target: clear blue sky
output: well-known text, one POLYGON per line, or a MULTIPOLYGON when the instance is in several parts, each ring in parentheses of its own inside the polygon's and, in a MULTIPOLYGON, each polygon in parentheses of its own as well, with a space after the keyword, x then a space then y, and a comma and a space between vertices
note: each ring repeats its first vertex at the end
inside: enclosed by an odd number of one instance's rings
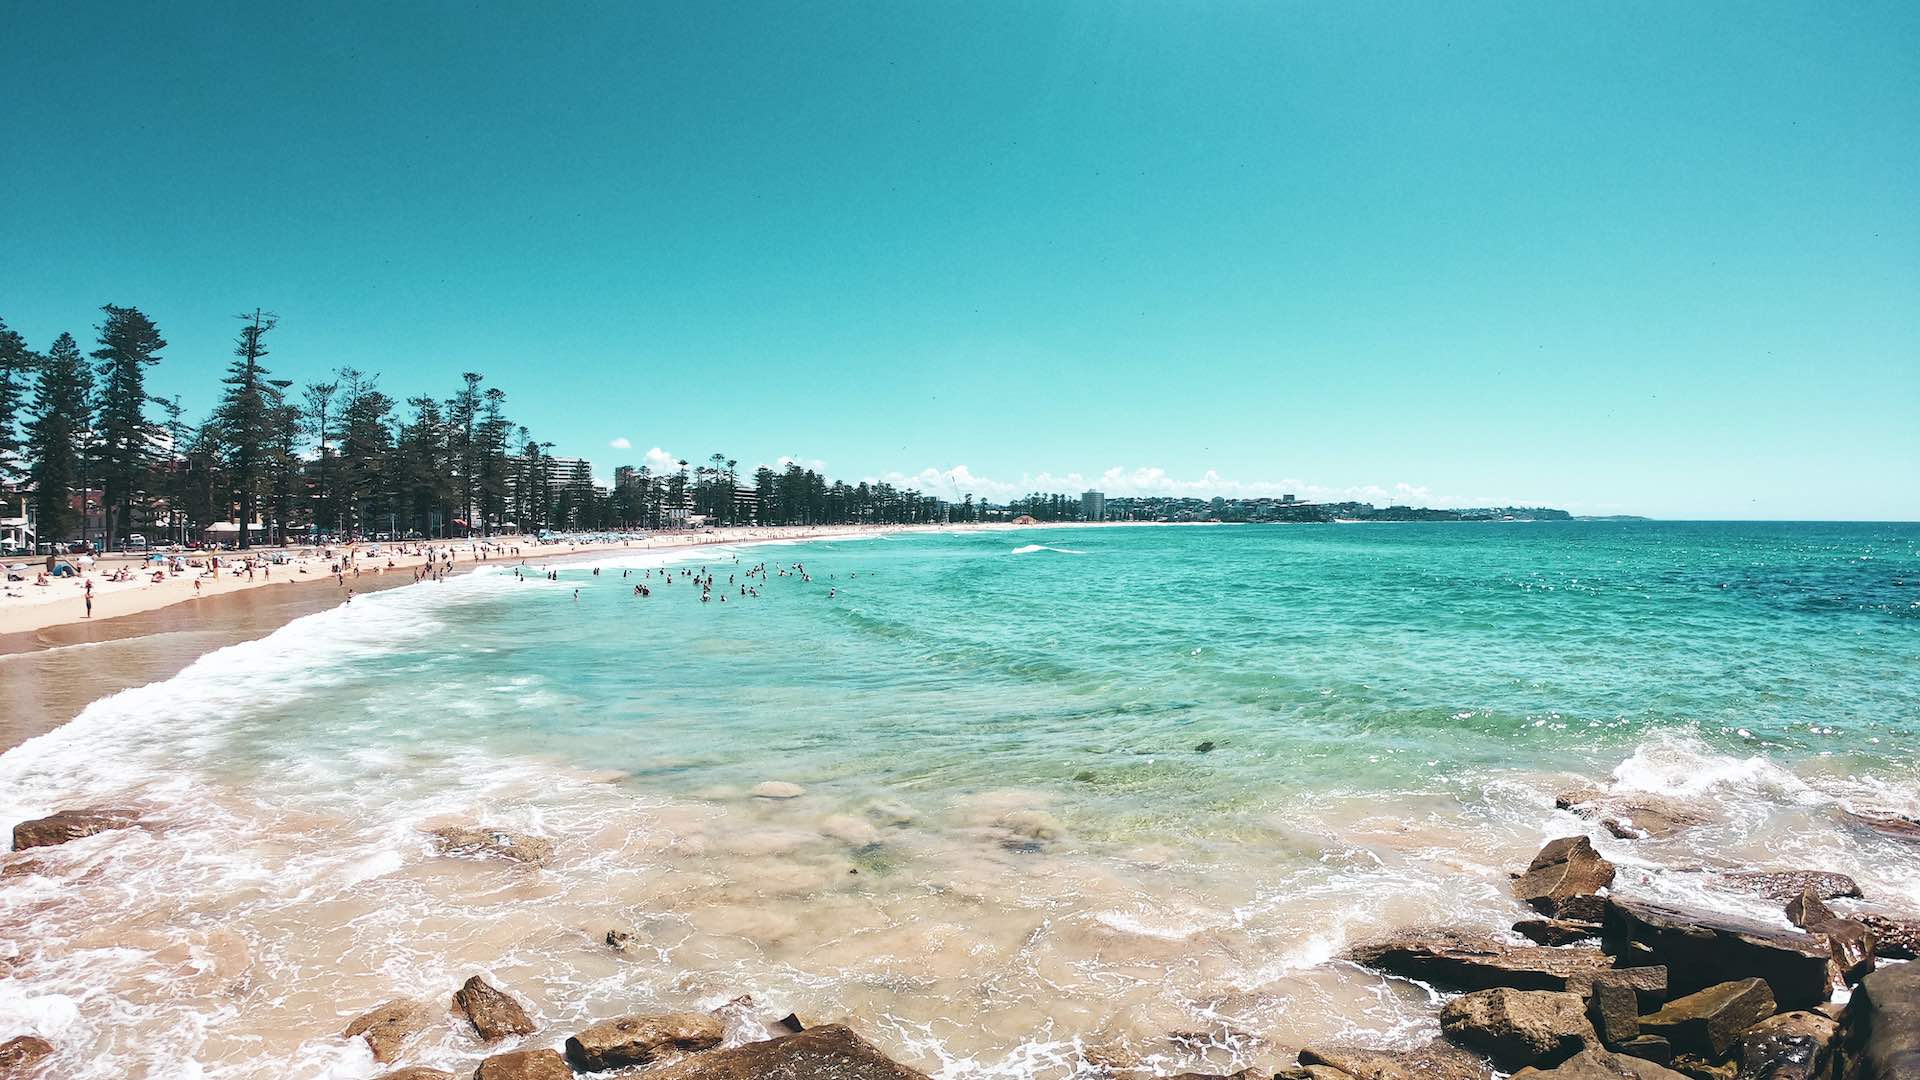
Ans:
POLYGON ((1534 500, 1586 511, 1720 517, 1920 517, 1920 4, 1605 4, 1578 15, 1557 4, 1001 3, 681 5, 319 4, 280 14, 256 6, 10 3, 0 46, 0 315, 42 348, 63 328, 89 341, 102 302, 142 306, 172 341, 154 388, 205 409, 242 309, 276 310, 276 373, 305 382, 340 364, 381 371, 393 396, 450 391, 468 368, 507 388, 514 417, 605 473, 655 447, 697 459, 719 448, 749 464, 797 456, 849 480, 962 466, 983 493, 1049 479, 1129 490, 1355 492, 1431 503, 1534 500))

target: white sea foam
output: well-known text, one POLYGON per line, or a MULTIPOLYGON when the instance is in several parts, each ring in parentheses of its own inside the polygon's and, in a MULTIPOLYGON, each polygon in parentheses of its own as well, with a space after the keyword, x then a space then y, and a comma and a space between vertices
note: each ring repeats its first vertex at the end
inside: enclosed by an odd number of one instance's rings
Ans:
POLYGON ((1038 544, 1029 544, 1013 549, 1010 554, 1019 555, 1037 553, 1041 551, 1072 555, 1085 555, 1086 551, 1038 544))

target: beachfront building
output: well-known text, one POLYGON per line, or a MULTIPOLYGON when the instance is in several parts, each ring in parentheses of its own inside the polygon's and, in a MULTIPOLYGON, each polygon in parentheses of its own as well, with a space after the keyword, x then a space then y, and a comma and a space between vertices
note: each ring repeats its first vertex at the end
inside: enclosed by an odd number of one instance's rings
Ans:
POLYGON ((1106 517, 1106 498, 1103 492, 1092 490, 1088 490, 1081 495, 1081 519, 1085 521, 1103 521, 1106 517))

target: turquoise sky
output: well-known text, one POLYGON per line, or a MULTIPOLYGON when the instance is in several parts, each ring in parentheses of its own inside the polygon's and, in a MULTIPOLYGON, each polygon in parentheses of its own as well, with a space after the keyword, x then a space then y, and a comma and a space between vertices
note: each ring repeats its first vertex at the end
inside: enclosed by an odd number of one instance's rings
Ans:
POLYGON ((449 391, 468 368, 507 388, 514 416, 606 473, 658 446, 675 455, 818 460, 846 479, 961 468, 961 487, 996 496, 1035 485, 1209 494, 1284 491, 1431 503, 1541 501, 1585 511, 1720 517, 1920 517, 1920 4, 889 3, 656 5, 321 4, 283 15, 256 6, 15 3, 0 35, 0 315, 42 348, 63 328, 89 340, 102 302, 142 306, 173 342, 154 387, 205 409, 241 310, 263 305, 283 318, 271 342, 279 375, 306 381, 339 364, 379 370, 394 396, 449 391))

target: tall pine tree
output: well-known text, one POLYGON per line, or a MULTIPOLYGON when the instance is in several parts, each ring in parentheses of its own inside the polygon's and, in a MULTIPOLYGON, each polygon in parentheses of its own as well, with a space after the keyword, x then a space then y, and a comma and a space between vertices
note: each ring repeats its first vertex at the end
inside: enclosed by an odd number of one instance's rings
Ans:
POLYGON ((251 530, 262 481, 270 436, 269 426, 280 402, 261 359, 268 355, 262 338, 278 324, 275 315, 257 310, 237 317, 245 323, 237 339, 232 362, 222 384, 226 387, 214 417, 240 507, 239 546, 244 549, 251 546, 251 530))
POLYGON ((90 373, 71 333, 62 333, 39 364, 27 437, 31 479, 36 486, 35 497, 38 541, 57 544, 84 522, 73 509, 74 494, 81 485, 81 458, 89 422, 90 373))
POLYGON ((11 481, 24 472, 21 455, 23 445, 19 433, 20 408, 24 400, 36 358, 21 335, 11 330, 0 319, 0 483, 11 481))
POLYGON ((145 369, 159 362, 159 353, 167 344, 150 318, 136 308, 103 305, 106 317, 99 329, 99 347, 91 354, 97 365, 96 472, 102 483, 106 548, 114 549, 130 521, 134 492, 144 490, 149 473, 155 429, 146 419, 145 369))

